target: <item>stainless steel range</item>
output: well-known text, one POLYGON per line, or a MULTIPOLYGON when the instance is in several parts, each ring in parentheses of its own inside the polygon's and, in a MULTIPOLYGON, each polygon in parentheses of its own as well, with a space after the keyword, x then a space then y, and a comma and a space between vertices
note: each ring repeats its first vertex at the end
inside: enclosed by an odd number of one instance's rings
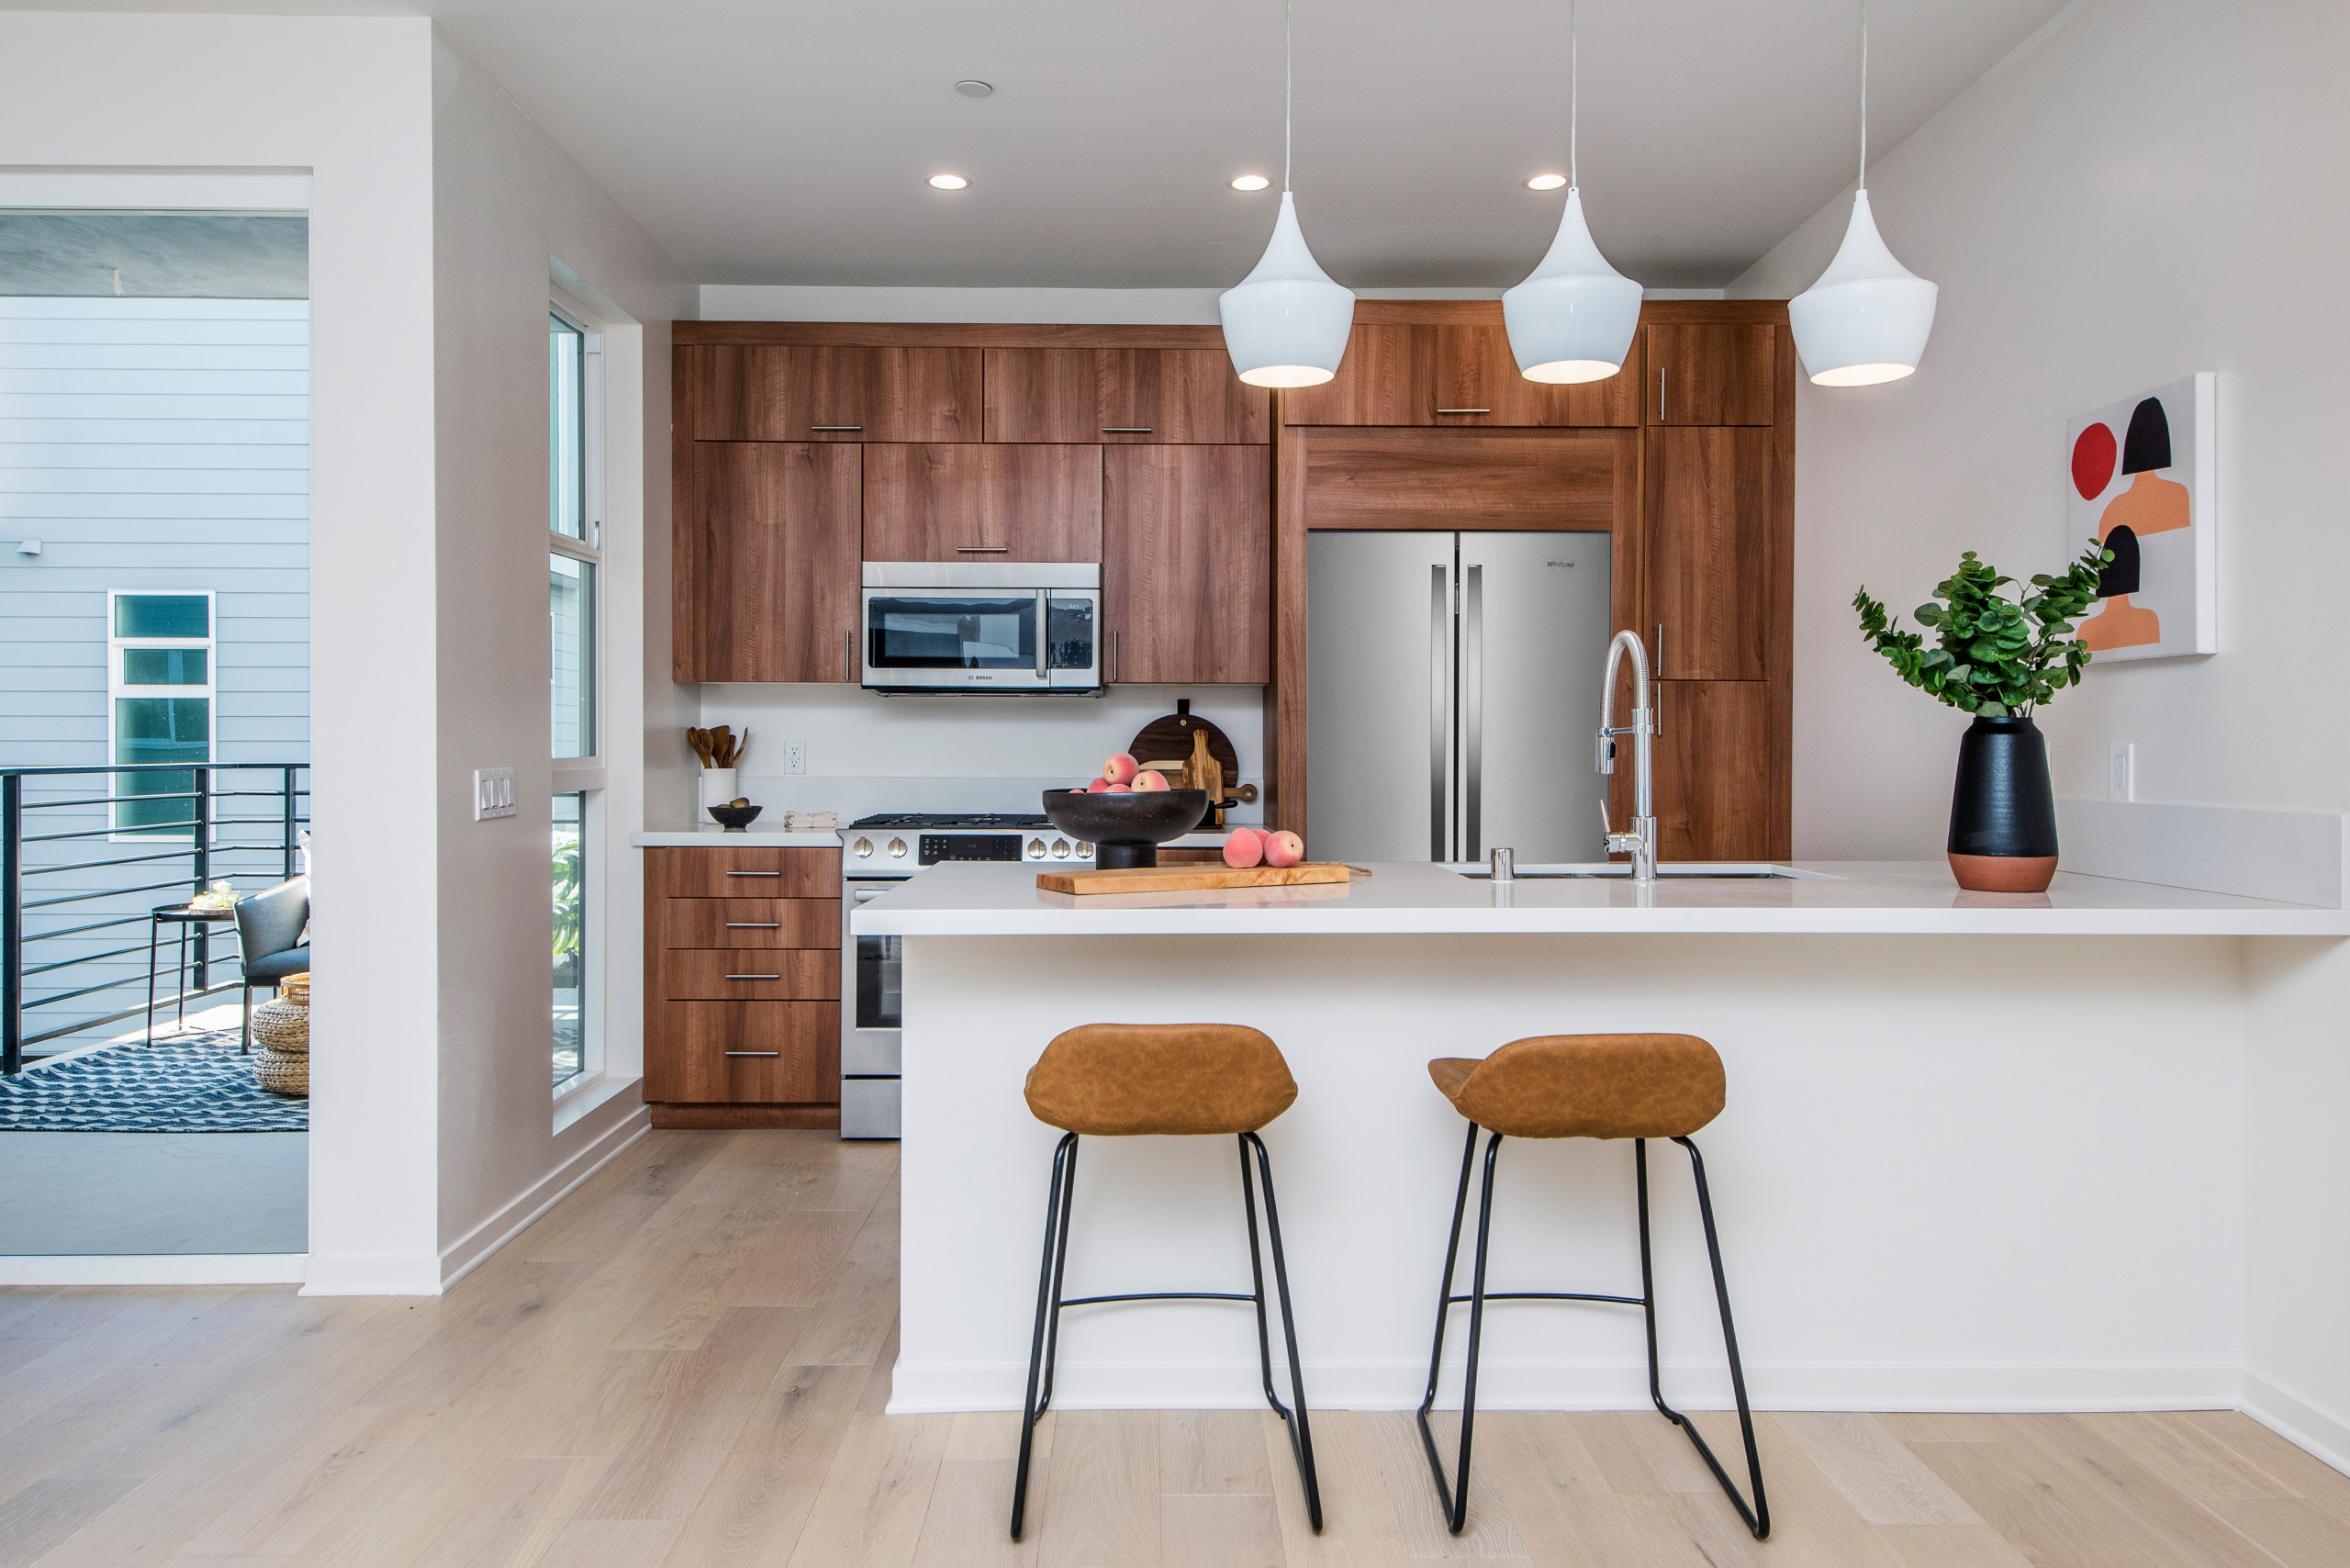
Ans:
POLYGON ((849 928, 856 908, 909 879, 923 868, 943 862, 1091 863, 1094 846, 1070 839, 1038 814, 887 814, 863 818, 840 832, 843 868, 841 1134, 847 1138, 884 1138, 900 1137, 901 1009, 901 939, 895 936, 858 936, 849 928))

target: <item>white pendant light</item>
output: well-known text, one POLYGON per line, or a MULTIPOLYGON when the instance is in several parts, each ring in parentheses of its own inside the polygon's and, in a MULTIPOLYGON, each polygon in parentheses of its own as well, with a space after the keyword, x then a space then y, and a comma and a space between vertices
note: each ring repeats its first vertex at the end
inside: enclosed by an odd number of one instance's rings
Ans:
POLYGON ((1814 384, 1830 386, 1867 386, 1901 378, 1914 373, 1933 327, 1938 286, 1908 272, 1889 252, 1874 225, 1865 185, 1866 147, 1867 6, 1861 0, 1861 171, 1852 215, 1841 245, 1828 268, 1808 290, 1789 302, 1790 322, 1798 353, 1814 384))
POLYGON ((1551 247, 1533 273, 1502 296, 1507 336, 1521 374, 1528 380, 1550 385, 1598 381, 1617 374, 1628 354, 1637 327, 1643 294, 1640 285, 1619 274, 1597 249, 1584 218, 1576 180, 1578 146, 1577 15, 1571 4, 1570 96, 1570 170, 1566 207, 1551 247))
POLYGON ((1293 94, 1291 84, 1290 0, 1284 1, 1285 95, 1283 195, 1272 238, 1257 266, 1239 285, 1219 296, 1219 309, 1227 352, 1242 382, 1270 387, 1304 387, 1331 381, 1343 356, 1352 323, 1354 295, 1332 280, 1316 263, 1302 235, 1290 187, 1290 123, 1293 94))

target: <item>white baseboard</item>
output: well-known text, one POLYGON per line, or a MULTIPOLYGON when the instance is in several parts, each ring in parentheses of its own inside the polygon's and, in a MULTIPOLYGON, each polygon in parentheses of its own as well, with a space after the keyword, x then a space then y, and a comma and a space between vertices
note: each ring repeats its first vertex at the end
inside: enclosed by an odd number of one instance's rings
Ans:
POLYGON ((408 1256, 332 1256, 313 1253, 310 1258, 302 1294, 307 1296, 435 1295, 441 1292, 440 1260, 431 1255, 408 1256))
POLYGON ((2255 1420, 2335 1469, 2350 1474, 2350 1425, 2259 1376, 2247 1372, 2243 1376, 2242 1410, 2255 1420))
MULTIPOLYGON (((1760 1409, 1808 1410, 2055 1412, 2237 1408, 2242 1377, 2235 1366, 2175 1365, 2104 1367, 1998 1366, 1773 1365, 1749 1362, 1750 1396, 1760 1409)), ((1191 1368, 1064 1362, 1057 1372, 1054 1405, 1064 1408, 1249 1408, 1262 1405, 1259 1369, 1254 1361, 1191 1368)), ((1481 1409, 1570 1410, 1641 1408, 1649 1404, 1645 1361, 1507 1363, 1487 1359, 1481 1371, 1481 1409)), ((890 1415, 1019 1409, 1024 1394, 1025 1363, 913 1368, 901 1361, 895 1369, 890 1415)), ((1416 1408, 1425 1387, 1426 1363, 1309 1363, 1304 1375, 1311 1406, 1337 1409, 1393 1410, 1416 1408)), ((1678 1406, 1711 1410, 1735 1407, 1725 1366, 1703 1362, 1665 1367, 1666 1397, 1678 1406)), ((1457 1404, 1459 1372, 1448 1370, 1443 1399, 1457 1404)))
POLYGON ((289 1283, 303 1283, 308 1260, 305 1254, 247 1254, 0 1256, 0 1286, 152 1286, 289 1283))
POLYGON ((435 1290, 443 1290, 465 1275, 651 1129, 649 1106, 639 1101, 556 1168, 442 1252, 435 1290))

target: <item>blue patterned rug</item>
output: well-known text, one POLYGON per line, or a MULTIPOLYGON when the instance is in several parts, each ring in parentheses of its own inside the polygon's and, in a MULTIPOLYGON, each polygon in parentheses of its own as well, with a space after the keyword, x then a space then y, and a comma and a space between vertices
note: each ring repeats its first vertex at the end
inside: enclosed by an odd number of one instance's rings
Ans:
POLYGON ((261 1089, 253 1078, 251 1058, 240 1055, 238 1031, 224 1030, 159 1038, 152 1047, 135 1043, 107 1047, 51 1064, 34 1061, 17 1077, 0 1076, 0 1132, 233 1133, 308 1131, 308 1101, 276 1096, 261 1089))

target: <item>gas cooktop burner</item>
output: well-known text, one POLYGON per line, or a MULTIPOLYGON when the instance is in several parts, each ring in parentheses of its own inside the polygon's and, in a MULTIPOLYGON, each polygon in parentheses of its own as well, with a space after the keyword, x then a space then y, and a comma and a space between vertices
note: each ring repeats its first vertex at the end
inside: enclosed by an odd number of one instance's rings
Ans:
POLYGON ((852 830, 1026 830, 1049 826, 1046 817, 1038 814, 953 813, 949 814, 880 814, 862 818, 851 824, 852 830))

